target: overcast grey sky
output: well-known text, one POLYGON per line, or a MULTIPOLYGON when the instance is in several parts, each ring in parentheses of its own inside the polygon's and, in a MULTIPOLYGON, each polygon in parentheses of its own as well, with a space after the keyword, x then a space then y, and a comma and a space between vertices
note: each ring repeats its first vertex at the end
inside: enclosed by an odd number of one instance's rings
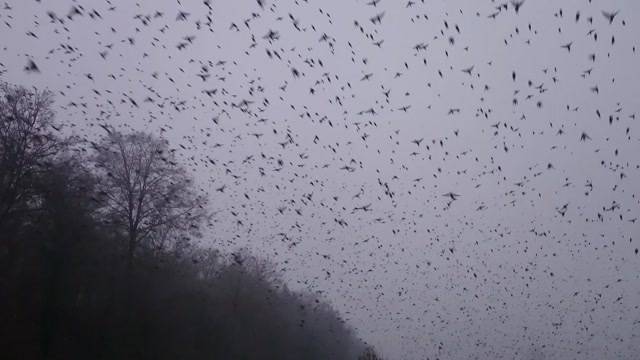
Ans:
POLYGON ((93 139, 101 130, 97 123, 149 131, 168 138, 204 189, 210 191, 215 217, 202 243, 230 251, 244 246, 276 262, 292 287, 322 292, 365 340, 391 359, 636 359, 640 351, 640 222, 639 130, 637 117, 640 74, 638 56, 640 1, 525 1, 516 14, 512 2, 501 8, 499 1, 382 0, 374 6, 365 1, 266 1, 263 9, 255 0, 213 1, 191 0, 134 1, 6 0, 0 11, 0 80, 51 89, 56 93, 58 120, 66 125, 64 131, 93 139), (40 72, 24 70, 31 59, 40 72), (602 12, 618 13, 610 23, 602 12), (460 195, 455 201, 442 195, 451 192, 460 195))

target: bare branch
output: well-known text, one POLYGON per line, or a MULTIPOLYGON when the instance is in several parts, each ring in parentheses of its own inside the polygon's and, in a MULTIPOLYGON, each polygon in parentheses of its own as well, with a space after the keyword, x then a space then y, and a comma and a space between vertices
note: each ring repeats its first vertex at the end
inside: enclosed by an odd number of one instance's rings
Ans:
POLYGON ((114 131, 105 136, 96 148, 95 164, 103 179, 100 189, 105 201, 102 213, 124 227, 123 231, 129 235, 129 248, 131 257, 141 242, 151 242, 153 237, 163 237, 170 233, 179 236, 185 234, 196 234, 200 223, 206 215, 206 198, 196 194, 191 187, 192 182, 182 167, 178 166, 173 154, 169 149, 167 142, 144 133, 124 134, 114 131))

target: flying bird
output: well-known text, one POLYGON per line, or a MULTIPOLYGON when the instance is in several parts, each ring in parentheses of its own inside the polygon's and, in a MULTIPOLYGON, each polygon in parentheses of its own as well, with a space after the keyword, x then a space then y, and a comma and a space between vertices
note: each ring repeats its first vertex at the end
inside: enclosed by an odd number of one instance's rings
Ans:
POLYGON ((373 24, 377 24, 375 23, 381 24, 382 18, 383 18, 385 14, 384 10, 383 12, 379 13, 370 19, 370 20, 373 24))
POLYGON ((39 73, 40 71, 40 70, 36 63, 32 60, 28 60, 27 64, 24 68, 25 72, 32 72, 39 73))
POLYGON ((518 14, 520 9, 524 3, 526 1, 524 0, 511 0, 511 3, 516 13, 517 14, 518 14))
POLYGON ((452 192, 449 192, 442 195, 442 196, 450 198, 453 201, 457 200, 460 195, 452 192))
POLYGON ((619 12, 619 10, 617 10, 612 12, 602 11, 602 15, 608 20, 609 24, 612 24, 615 18, 619 12))

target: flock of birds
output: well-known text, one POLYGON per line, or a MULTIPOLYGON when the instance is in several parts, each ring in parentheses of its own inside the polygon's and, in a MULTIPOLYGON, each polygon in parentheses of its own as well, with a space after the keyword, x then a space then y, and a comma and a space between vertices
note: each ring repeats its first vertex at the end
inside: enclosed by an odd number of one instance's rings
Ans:
POLYGON ((104 126, 151 131, 168 139, 211 200, 214 216, 203 243, 230 250, 244 246, 275 261, 291 284, 324 294, 365 339, 393 359, 499 358, 632 359, 640 352, 640 269, 639 238, 640 144, 637 129, 637 28, 633 25, 634 3, 588 0, 566 2, 534 1, 351 0, 347 1, 261 0, 65 1, 7 0, 0 9, 0 80, 49 88, 56 94, 59 132, 94 142, 104 126))

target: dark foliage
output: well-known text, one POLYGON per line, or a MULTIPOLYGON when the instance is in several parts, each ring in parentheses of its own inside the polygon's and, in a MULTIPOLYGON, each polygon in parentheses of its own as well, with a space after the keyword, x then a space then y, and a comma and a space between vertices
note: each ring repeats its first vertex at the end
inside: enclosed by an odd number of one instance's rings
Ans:
POLYGON ((169 249, 143 248, 137 253, 135 272, 127 269, 127 237, 102 217, 100 196, 95 196, 101 183, 79 160, 61 151, 38 160, 38 172, 29 172, 28 199, 23 199, 20 213, 12 212, 12 226, 0 233, 0 345, 3 359, 356 359, 363 346, 336 312, 330 306, 311 294, 296 293, 287 288, 269 263, 244 252, 235 253, 230 262, 214 250, 189 246, 169 249))

